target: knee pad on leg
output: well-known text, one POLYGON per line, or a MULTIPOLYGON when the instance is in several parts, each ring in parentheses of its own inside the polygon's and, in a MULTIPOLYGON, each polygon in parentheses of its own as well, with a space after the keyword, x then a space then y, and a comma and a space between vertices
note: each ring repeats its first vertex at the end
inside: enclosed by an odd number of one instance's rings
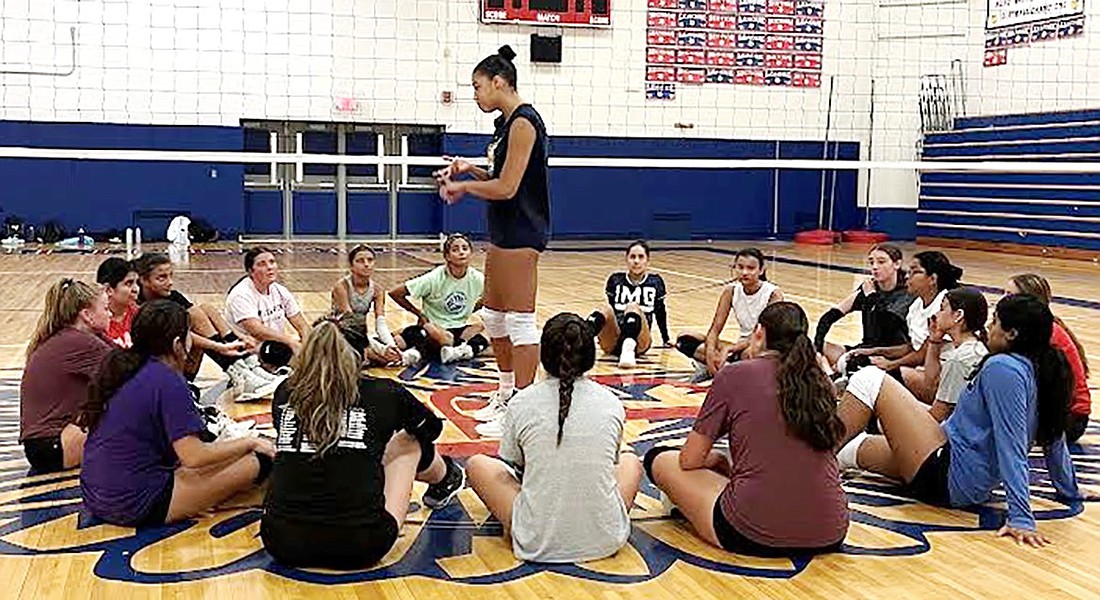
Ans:
POLYGON ((485 307, 481 309, 481 317, 485 328, 485 332, 490 339, 499 339, 509 337, 506 320, 507 314, 508 313, 485 307))
POLYGON ((413 325, 405 328, 400 334, 408 348, 419 348, 423 346, 428 339, 427 334, 424 328, 418 325, 413 325))
POLYGON ((534 345, 539 343, 540 339, 540 335, 536 326, 534 313, 510 312, 506 314, 506 328, 507 334, 514 346, 534 345))
POLYGON ((861 369, 850 377, 845 390, 873 411, 885 377, 886 373, 877 367, 871 366, 861 369))
POLYGON ((268 340, 263 342, 260 346, 258 355, 261 361, 275 367, 283 367, 288 365, 293 357, 293 351, 286 343, 268 340))
POLYGON ((620 331, 623 338, 628 338, 637 340, 642 331, 642 318, 638 314, 629 312, 624 314, 620 321, 620 331))
POLYGON ((606 324, 606 318, 602 311, 597 310, 591 313, 586 320, 592 332, 593 337, 597 336, 602 330, 606 324))
POLYGON ((680 450, 680 448, 675 446, 657 446, 648 451, 643 458, 643 468, 647 476, 651 482, 656 483, 653 474, 653 465, 657 457, 665 452, 676 451, 680 450))
POLYGON ((682 335, 677 338, 676 347, 678 351, 689 358, 694 359, 698 349, 703 343, 702 341, 692 336, 686 335, 682 335))

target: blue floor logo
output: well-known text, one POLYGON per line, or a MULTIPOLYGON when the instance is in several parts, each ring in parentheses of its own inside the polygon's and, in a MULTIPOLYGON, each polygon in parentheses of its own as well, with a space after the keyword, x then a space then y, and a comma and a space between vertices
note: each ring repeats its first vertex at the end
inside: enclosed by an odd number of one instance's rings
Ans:
MULTIPOLYGON (((641 562, 630 569, 609 569, 597 565, 555 565, 518 562, 501 572, 450 568, 453 560, 485 550, 478 538, 500 538, 500 523, 473 518, 465 503, 455 503, 437 512, 414 511, 397 548, 377 569, 344 573, 286 568, 273 561, 254 535, 261 511, 252 507, 168 526, 133 530, 107 526, 88 516, 81 506, 78 474, 71 472, 28 479, 25 466, 17 465, 23 454, 14 439, 14 424, 18 422, 17 387, 0 382, 0 465, 0 473, 0 556, 68 555, 99 553, 93 574, 103 579, 149 584, 192 581, 260 570, 301 582, 325 585, 375 581, 410 576, 471 584, 487 584, 517 580, 536 573, 549 572, 605 583, 638 583, 658 577, 678 561, 716 572, 752 577, 791 578, 805 569, 812 559, 795 557, 777 561, 775 567, 747 566, 720 559, 722 552, 676 546, 676 529, 687 527, 662 513, 651 486, 642 489, 647 498, 632 516, 634 525, 629 542, 641 562), (225 552, 199 552, 209 562, 184 566, 170 571, 158 570, 159 561, 146 561, 150 550, 173 551, 185 544, 225 545, 225 552), (73 540, 59 546, 56 540, 73 540)), ((881 480, 862 479, 846 482, 853 528, 870 528, 890 533, 896 543, 889 547, 863 547, 849 540, 840 551, 850 555, 900 556, 920 554, 930 549, 928 533, 994 530, 1003 522, 1003 511, 996 507, 981 507, 966 511, 945 511, 933 522, 917 522, 898 511, 913 502, 895 495, 896 489, 881 480)), ((624 397, 644 401, 648 390, 660 387, 666 396, 671 388, 698 393, 698 389, 681 381, 683 374, 666 378, 655 372, 631 382, 610 376, 604 381, 624 397)), ((634 448, 640 455, 655 445, 683 439, 692 424, 691 418, 649 419, 648 428, 635 439, 634 448)), ((1080 513, 1081 504, 1065 504, 1053 498, 1041 457, 1033 455, 1033 494, 1051 501, 1050 508, 1035 511, 1037 520, 1064 519, 1080 513)), ((1073 447, 1077 465, 1079 481, 1099 484, 1096 446, 1073 447)), ((443 379, 459 385, 484 382, 480 376, 454 376, 458 370, 443 379)), ((1094 425, 1089 437, 1100 434, 1094 425)))

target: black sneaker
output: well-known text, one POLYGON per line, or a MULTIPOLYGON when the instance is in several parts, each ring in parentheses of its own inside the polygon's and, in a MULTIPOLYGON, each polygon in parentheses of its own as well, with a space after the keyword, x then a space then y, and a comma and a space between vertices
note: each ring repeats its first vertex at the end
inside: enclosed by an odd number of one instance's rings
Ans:
POLYGON ((423 503, 430 508, 439 509, 449 504, 457 495, 465 485, 466 477, 465 470, 449 457, 443 456, 448 471, 439 483, 429 485, 422 497, 423 503))

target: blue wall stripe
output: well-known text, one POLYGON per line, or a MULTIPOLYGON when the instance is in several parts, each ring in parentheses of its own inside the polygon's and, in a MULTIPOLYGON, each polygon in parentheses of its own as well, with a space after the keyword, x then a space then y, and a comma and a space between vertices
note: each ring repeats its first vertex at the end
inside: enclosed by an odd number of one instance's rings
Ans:
POLYGON ((935 200, 922 197, 920 204, 919 213, 923 214, 927 211, 939 211, 992 212, 1017 214, 1024 218, 1031 218, 1035 215, 1046 216, 1077 217, 1095 217, 1100 218, 1100 202, 1088 204, 1070 205, 1058 205, 1015 203, 961 201, 949 200, 935 200))
POLYGON ((1089 121, 1100 120, 1100 109, 1073 110, 1071 111, 1006 115, 966 117, 956 120, 955 129, 961 129, 985 127, 997 127, 1044 124, 1051 123, 1063 123, 1079 121, 1089 121))
POLYGON ((1038 144, 1030 142, 1006 142, 1002 144, 993 144, 950 146, 925 146, 924 151, 925 158, 966 157, 1012 155, 1050 155, 1076 153, 1100 154, 1100 140, 1094 141, 1053 142, 1038 144))
MULTIPOLYGON (((918 224, 917 231, 918 236, 956 239, 963 238, 970 240, 989 242, 999 242, 1092 250, 1100 250, 1100 239, 1072 237, 1046 234, 1040 234, 1021 232, 992 230, 987 227, 979 227, 968 230, 962 230, 950 228, 937 227, 932 224, 924 225, 918 224)), ((929 220, 921 223, 932 223, 939 222, 929 220)))
POLYGON ((926 145, 952 143, 957 143, 1054 139, 1092 137, 1100 137, 1100 124, 1094 125, 1076 125, 1069 124, 1055 127, 1043 126, 1027 128, 957 131, 926 134, 926 145))
POLYGON ((1040 186, 1045 185, 1085 185, 1100 186, 1100 173, 994 173, 924 172, 921 177, 922 183, 930 184, 939 183, 970 183, 979 184, 984 183, 1026 185, 1040 186))
POLYGON ((981 184, 976 184, 972 187, 956 186, 944 186, 932 184, 924 184, 921 188, 921 195, 934 197, 979 198, 1001 199, 1007 202, 1011 200, 1019 200, 1023 202, 1030 200, 1054 200, 1083 205, 1100 203, 1100 190, 1084 189, 1049 189, 1024 187, 1018 188, 986 187, 981 184))

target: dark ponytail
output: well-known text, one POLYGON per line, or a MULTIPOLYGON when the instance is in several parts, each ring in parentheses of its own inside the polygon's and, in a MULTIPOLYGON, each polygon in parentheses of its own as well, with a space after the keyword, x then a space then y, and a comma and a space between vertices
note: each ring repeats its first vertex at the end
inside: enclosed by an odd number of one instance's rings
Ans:
POLYGON ((845 427, 838 414, 833 385, 818 363, 813 344, 807 334, 809 323, 805 313, 799 305, 791 302, 778 302, 767 306, 759 317, 759 323, 765 330, 766 348, 779 353, 779 365, 777 373, 778 393, 781 410, 790 431, 817 451, 832 451, 845 435, 845 427))
POLYGON ((927 275, 936 277, 937 290, 941 291, 954 289, 959 286, 959 282, 963 274, 963 269, 951 263, 947 256, 938 251, 925 251, 913 255, 927 275))
POLYGON ((595 343, 585 320, 573 313, 562 313, 552 318, 546 323, 541 338, 540 358, 543 366, 550 375, 559 379, 559 400, 557 444, 561 443, 564 423, 569 414, 575 382, 595 366, 595 343))
POLYGON ((77 420, 77 425, 90 431, 95 429, 107 407, 108 402, 127 382, 133 378, 152 357, 168 356, 173 353, 173 345, 176 340, 185 340, 189 330, 189 319, 187 311, 178 304, 167 300, 157 300, 143 304, 133 319, 131 329, 132 347, 128 349, 115 349, 105 358, 96 377, 89 387, 88 400, 77 420))
POLYGON ((988 302, 978 289, 971 287, 961 287, 949 291, 945 296, 948 303, 953 310, 962 310, 964 314, 964 326, 966 331, 973 333, 978 340, 987 343, 988 338, 985 328, 985 324, 988 318, 988 302))
POLYGON ((1048 306, 1035 296, 1019 294, 1006 296, 998 302, 995 311, 1001 329, 1005 331, 1015 330, 1017 336, 1010 341, 1006 352, 1020 354, 1031 361, 1036 379, 1038 424, 1036 434, 1036 442, 1043 447, 1049 445, 1064 434, 1070 416, 1069 409, 1075 381, 1064 353, 1050 345, 1053 326, 1053 317, 1048 306))
POLYGON ((517 89, 517 75, 516 68, 513 61, 516 57, 515 51, 508 45, 504 45, 498 49, 497 53, 489 56, 482 60, 474 69, 474 73, 483 75, 491 80, 494 76, 499 76, 514 89, 517 89))

